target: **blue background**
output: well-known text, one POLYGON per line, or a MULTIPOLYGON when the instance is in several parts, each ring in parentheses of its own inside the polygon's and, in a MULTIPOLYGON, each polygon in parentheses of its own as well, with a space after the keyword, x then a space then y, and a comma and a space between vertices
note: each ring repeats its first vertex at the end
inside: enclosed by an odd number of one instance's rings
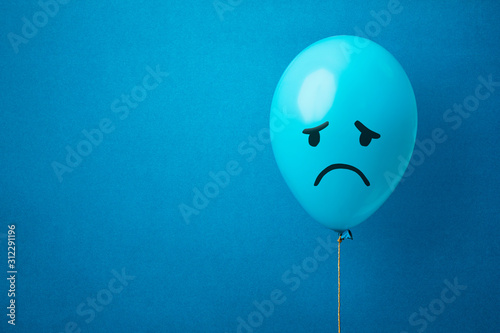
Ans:
MULTIPOLYGON (((287 65, 305 46, 331 35, 355 34, 374 19, 369 12, 387 9, 388 1, 292 1, 235 1, 220 16, 211 0, 199 2, 147 1, 69 2, 15 53, 6 35, 11 32, 21 35, 23 21, 41 9, 35 1, 2 3, 0 103, 1 107, 0 174, 2 271, 6 271, 6 225, 16 223, 17 237, 16 328, 6 324, 7 281, 0 283, 0 330, 23 332, 63 332, 67 322, 74 322, 82 332, 237 332, 237 317, 245 318, 277 288, 287 297, 254 332, 330 332, 336 330, 337 265, 335 252, 293 291, 282 280, 282 274, 312 255, 318 239, 336 236, 309 217, 288 190, 276 166, 270 144, 252 154, 239 154, 238 147, 267 127, 271 100, 276 84, 287 65), (109 118, 115 127, 60 183, 50 164, 65 161, 67 144, 74 149, 84 137, 81 130, 97 128, 103 118, 109 118), (186 224, 178 208, 181 203, 192 206, 195 187, 201 189, 212 180, 208 173, 223 170, 231 159, 238 162, 242 171, 186 224), (111 110, 112 102, 142 82, 149 65, 170 73, 124 120, 111 110), (104 289, 121 268, 134 277, 89 323, 75 312, 78 306, 104 289)), ((448 278, 468 287, 425 328, 427 332, 491 332, 499 330, 499 207, 498 142, 500 86, 456 130, 442 119, 445 111, 474 93, 480 75, 500 82, 499 2, 493 1, 401 1, 402 12, 391 16, 391 23, 369 38, 386 48, 399 60, 413 84, 419 112, 418 140, 426 140, 436 127, 445 130, 448 139, 436 147, 372 217, 352 230, 355 240, 342 243, 342 332, 415 332, 424 325, 411 326, 409 316, 439 298, 448 278)))

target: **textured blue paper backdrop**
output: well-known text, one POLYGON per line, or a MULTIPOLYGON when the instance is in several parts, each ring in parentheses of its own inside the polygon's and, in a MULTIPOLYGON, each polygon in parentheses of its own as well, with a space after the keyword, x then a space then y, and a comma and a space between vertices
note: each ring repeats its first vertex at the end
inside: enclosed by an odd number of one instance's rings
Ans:
POLYGON ((385 204, 371 218, 353 229, 354 240, 342 244, 342 332, 493 332, 499 330, 499 198, 498 151, 500 86, 479 90, 491 95, 473 106, 480 76, 500 82, 498 1, 401 1, 400 6, 389 5, 392 14, 377 23, 375 15, 388 8, 389 1, 232 1, 104 1, 73 1, 46 8, 52 15, 37 14, 41 7, 35 0, 24 2, 4 2, 0 7, 2 22, 0 101, 1 109, 0 220, 1 276, 6 276, 7 224, 17 224, 16 327, 7 324, 8 281, 0 283, 1 332, 237 332, 240 318, 240 332, 331 332, 336 329, 336 252, 322 263, 313 258, 320 237, 323 241, 335 235, 311 219, 291 194, 280 175, 269 144, 250 143, 268 124, 269 109, 275 86, 288 63, 307 45, 331 35, 364 34, 390 51, 404 67, 414 87, 419 113, 418 140, 430 139, 435 128, 441 128, 448 138, 423 158, 385 204), (239 173, 187 222, 180 213, 179 205, 191 205, 196 191, 212 181, 209 173, 224 170, 230 161, 237 161, 239 173), (76 149, 93 150, 59 180, 52 166, 66 164, 67 148, 76 149), (274 289, 282 292, 279 304, 259 315, 255 303, 266 305, 274 289), (474 111, 455 118, 447 110, 465 100, 474 111), (146 67, 170 73, 156 78, 161 82, 141 97, 143 78, 150 89, 156 83, 146 67), (95 134, 96 145, 86 146, 84 132, 101 126, 110 133, 95 134), (133 93, 142 101, 127 107, 121 96, 133 93), (444 289, 455 281, 467 289, 453 293, 444 289), (292 267, 304 264, 312 272, 295 274, 292 267), (122 283, 114 275, 128 275, 122 283), (39 27, 29 28, 34 18, 39 27))

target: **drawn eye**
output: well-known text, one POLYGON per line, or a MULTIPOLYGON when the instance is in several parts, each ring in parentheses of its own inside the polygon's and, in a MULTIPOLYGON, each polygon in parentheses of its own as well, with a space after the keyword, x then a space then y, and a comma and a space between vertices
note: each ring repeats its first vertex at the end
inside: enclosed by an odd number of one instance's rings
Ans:
POLYGON ((381 135, 369 129, 359 121, 357 121, 354 123, 357 129, 361 132, 359 140, 360 144, 365 147, 369 145, 370 144, 372 139, 379 139, 381 135))
POLYGON ((319 144, 320 140, 320 131, 325 128, 330 124, 327 120, 326 122, 318 126, 311 128, 307 128, 302 131, 302 133, 309 135, 308 140, 310 146, 315 147, 319 144))
POLYGON ((311 146, 315 147, 319 144, 320 140, 320 134, 318 130, 317 132, 313 132, 309 134, 309 136, 308 141, 311 146))

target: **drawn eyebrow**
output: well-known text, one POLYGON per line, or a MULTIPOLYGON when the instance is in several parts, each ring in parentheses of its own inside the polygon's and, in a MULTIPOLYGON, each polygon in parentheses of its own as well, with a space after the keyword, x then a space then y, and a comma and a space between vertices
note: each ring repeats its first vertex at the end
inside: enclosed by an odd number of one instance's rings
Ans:
POLYGON ((362 133, 366 133, 370 135, 372 138, 376 139, 380 138, 380 134, 377 133, 373 131, 368 128, 363 124, 359 121, 356 121, 355 124, 356 128, 362 133))
POLYGON ((329 122, 327 120, 326 122, 322 124, 312 128, 307 128, 302 131, 302 133, 306 134, 315 133, 313 132, 318 132, 323 129, 327 127, 329 124, 329 122))

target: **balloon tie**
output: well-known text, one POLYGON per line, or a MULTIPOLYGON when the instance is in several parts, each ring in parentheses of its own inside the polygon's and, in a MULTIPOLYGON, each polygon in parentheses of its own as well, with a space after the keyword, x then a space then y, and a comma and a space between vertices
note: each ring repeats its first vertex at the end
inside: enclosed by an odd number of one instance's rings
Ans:
POLYGON ((343 240, 342 235, 339 235, 338 242, 338 331, 339 333, 341 332, 340 319, 340 245, 342 241, 343 240))

